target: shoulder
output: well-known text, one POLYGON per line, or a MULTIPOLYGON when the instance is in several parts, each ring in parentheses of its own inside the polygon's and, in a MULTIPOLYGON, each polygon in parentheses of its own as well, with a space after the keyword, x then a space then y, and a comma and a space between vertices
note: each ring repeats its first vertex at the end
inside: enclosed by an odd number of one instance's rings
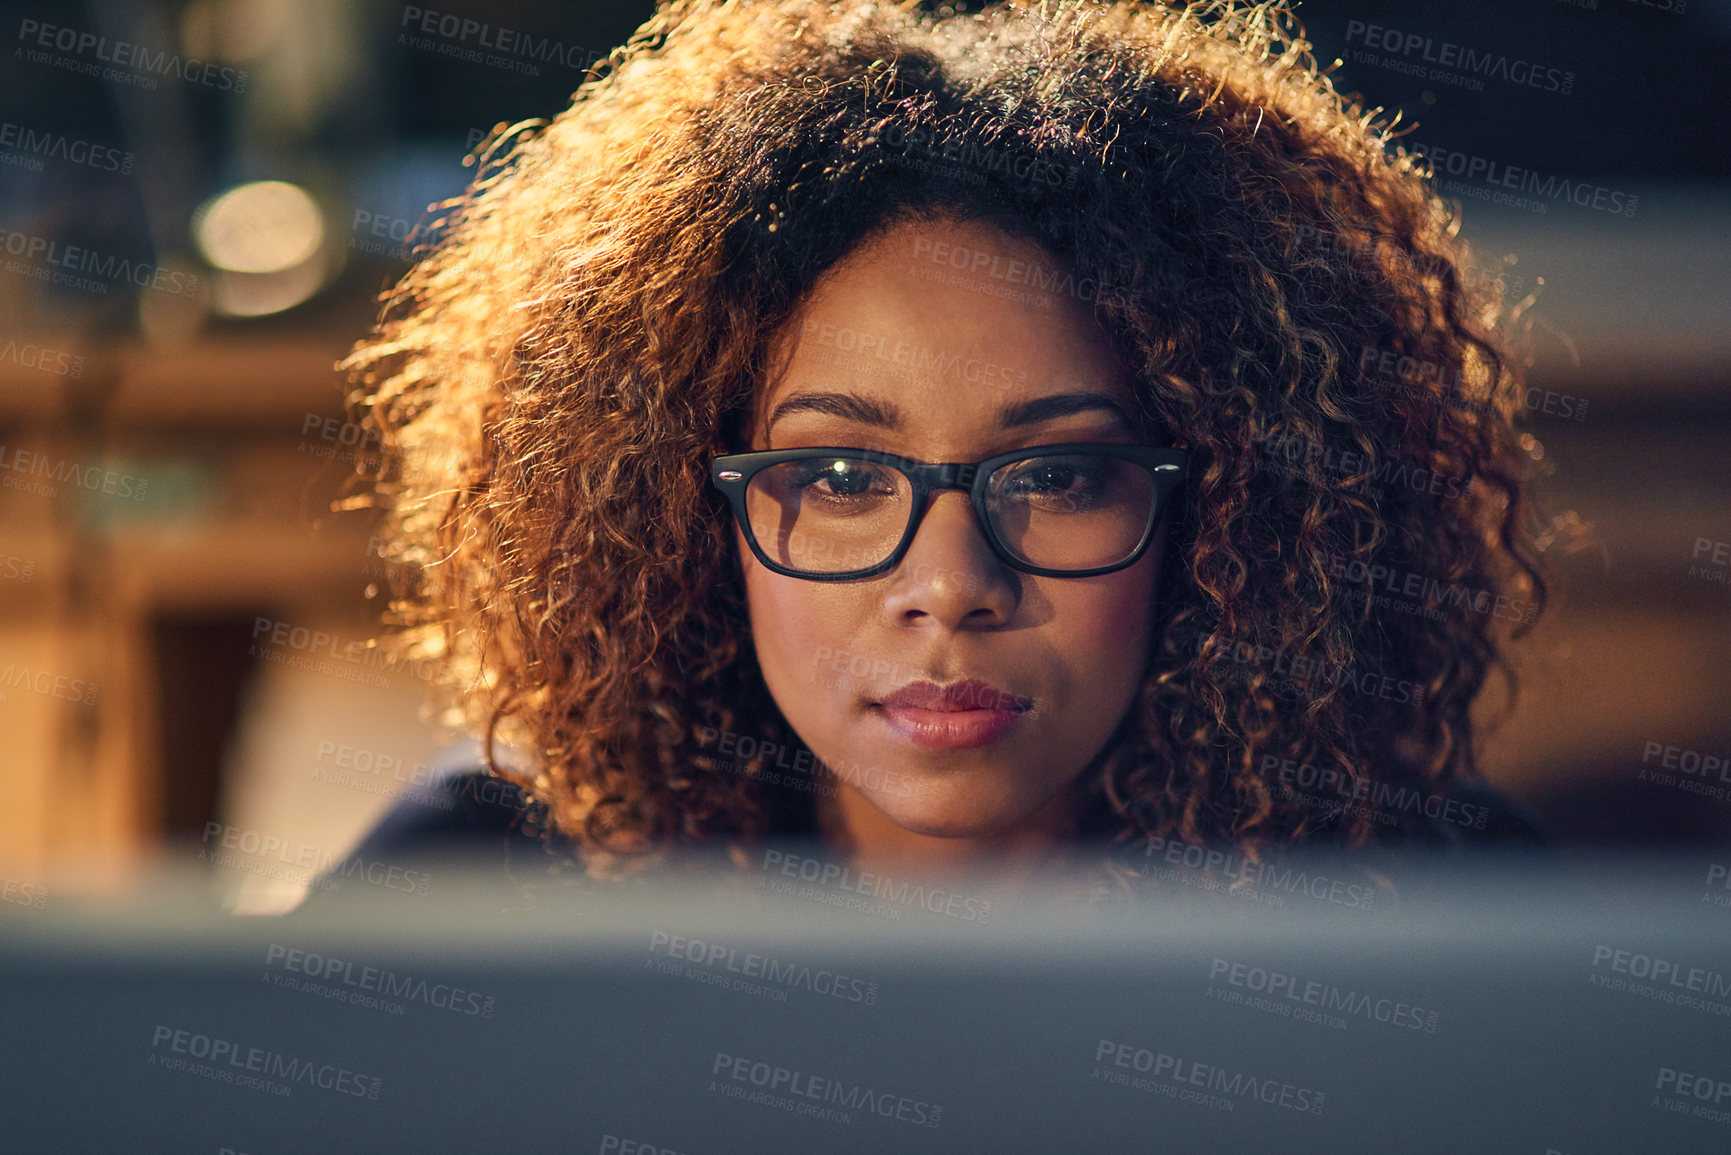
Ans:
POLYGON ((1554 832, 1540 816, 1502 791, 1482 781, 1459 779, 1450 785, 1432 814, 1427 813, 1431 826, 1441 834, 1444 841, 1472 848, 1519 850, 1555 850, 1558 841, 1554 832))
POLYGON ((439 865, 457 867, 502 881, 532 882, 580 871, 573 848, 551 829, 544 807, 515 784, 478 766, 457 768, 401 798, 344 858, 312 883, 300 911, 326 909, 351 879, 400 868, 433 875, 439 865))
POLYGON ((386 858, 427 855, 442 856, 492 853, 516 844, 538 842, 546 824, 542 808, 516 785, 479 767, 454 771, 397 803, 364 838, 353 853, 386 858))
POLYGON ((1382 827, 1357 854, 1377 869, 1440 878, 1487 869, 1515 868, 1542 871, 1567 869, 1559 838, 1541 816, 1505 792, 1481 780, 1459 779, 1427 790, 1409 789, 1393 792, 1380 804, 1378 812, 1405 816, 1406 822, 1382 827))

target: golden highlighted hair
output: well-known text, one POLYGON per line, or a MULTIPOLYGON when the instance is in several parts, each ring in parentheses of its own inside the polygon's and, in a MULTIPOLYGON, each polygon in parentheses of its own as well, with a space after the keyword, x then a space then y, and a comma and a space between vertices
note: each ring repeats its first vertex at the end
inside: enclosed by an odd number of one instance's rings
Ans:
POLYGON ((707 485, 708 457, 727 450, 768 365, 772 339, 820 273, 878 230, 906 217, 979 219, 1038 242, 1096 289, 1090 306, 1126 361, 1146 416, 1192 453, 1157 610, 1164 630, 1113 752, 1079 782, 1093 835, 1132 845, 1153 835, 1258 850, 1305 841, 1358 846, 1383 830, 1361 809, 1316 808, 1280 775, 1304 764, 1359 782, 1427 792, 1475 774, 1470 707, 1507 644, 1544 604, 1517 432, 1521 381, 1502 350, 1510 310, 1470 266, 1452 215, 1377 116, 1338 94, 1281 6, 1015 3, 943 19, 881 4, 675 0, 597 71, 562 115, 493 140, 472 190, 450 206, 439 242, 387 297, 381 324, 350 358, 357 401, 402 469, 378 490, 389 514, 390 560, 420 567, 421 581, 394 604, 416 645, 437 658, 472 727, 532 751, 535 767, 514 772, 599 872, 683 843, 745 843, 809 822, 810 797, 766 782, 760 755, 737 767, 706 739, 721 731, 795 745, 755 666, 729 512, 707 485))

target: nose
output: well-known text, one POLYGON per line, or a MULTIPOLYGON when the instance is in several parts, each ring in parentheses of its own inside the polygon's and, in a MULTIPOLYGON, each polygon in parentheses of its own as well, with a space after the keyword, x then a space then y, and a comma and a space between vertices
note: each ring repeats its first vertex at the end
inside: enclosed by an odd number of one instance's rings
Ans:
POLYGON ((886 609, 897 624, 916 625, 929 620, 948 630, 1000 626, 1011 620, 1019 601, 1021 576, 998 559, 977 520, 966 492, 945 491, 934 494, 906 554, 893 572, 886 596, 886 609))

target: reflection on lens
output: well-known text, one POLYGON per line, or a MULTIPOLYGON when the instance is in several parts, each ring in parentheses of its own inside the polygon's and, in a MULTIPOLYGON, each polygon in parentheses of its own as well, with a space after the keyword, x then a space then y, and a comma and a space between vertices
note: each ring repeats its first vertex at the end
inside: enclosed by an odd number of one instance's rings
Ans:
POLYGON ((756 540, 766 553, 783 567, 810 573, 842 573, 874 566, 890 556, 906 529, 910 517, 912 490, 906 476, 890 466, 849 458, 823 457, 781 463, 756 473, 746 491, 747 507, 756 540))
POLYGON ((1029 565, 1052 569, 1092 569, 1118 564, 1133 554, 1152 524, 1155 505, 1155 489, 1152 477, 1141 465, 1121 459, 1094 455, 1067 455, 1030 458, 1001 467, 990 476, 987 505, 994 529, 1007 549, 1029 565))
MULTIPOLYGON (((1152 474, 1139 463, 1100 454, 1037 455, 996 468, 988 479, 986 503, 990 527, 1008 553, 1025 565, 1059 572, 1110 568, 1128 560, 1147 536, 1156 515, 1156 487, 1152 474)), ((755 473, 745 493, 752 534, 767 558, 789 571, 812 574, 839 574, 873 568, 892 556, 912 518, 913 487, 909 477, 893 466, 859 458, 822 456, 779 463, 755 473)))

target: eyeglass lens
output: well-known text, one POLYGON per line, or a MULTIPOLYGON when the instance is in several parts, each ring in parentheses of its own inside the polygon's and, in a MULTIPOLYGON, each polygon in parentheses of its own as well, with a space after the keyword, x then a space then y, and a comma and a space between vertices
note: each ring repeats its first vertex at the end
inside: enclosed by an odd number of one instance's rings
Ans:
MULTIPOLYGON (((1084 570, 1115 565, 1132 555, 1153 520, 1157 488, 1149 471, 1134 461, 1092 454, 1034 456, 1000 466, 987 479, 985 502, 991 530, 1005 550, 1022 562, 1040 569, 1084 570)), ((907 475, 892 465, 825 455, 780 463, 757 472, 746 489, 746 503, 756 540, 765 553, 784 568, 805 573, 842 573, 871 567, 888 559, 903 536, 914 514, 913 487, 907 475)))

